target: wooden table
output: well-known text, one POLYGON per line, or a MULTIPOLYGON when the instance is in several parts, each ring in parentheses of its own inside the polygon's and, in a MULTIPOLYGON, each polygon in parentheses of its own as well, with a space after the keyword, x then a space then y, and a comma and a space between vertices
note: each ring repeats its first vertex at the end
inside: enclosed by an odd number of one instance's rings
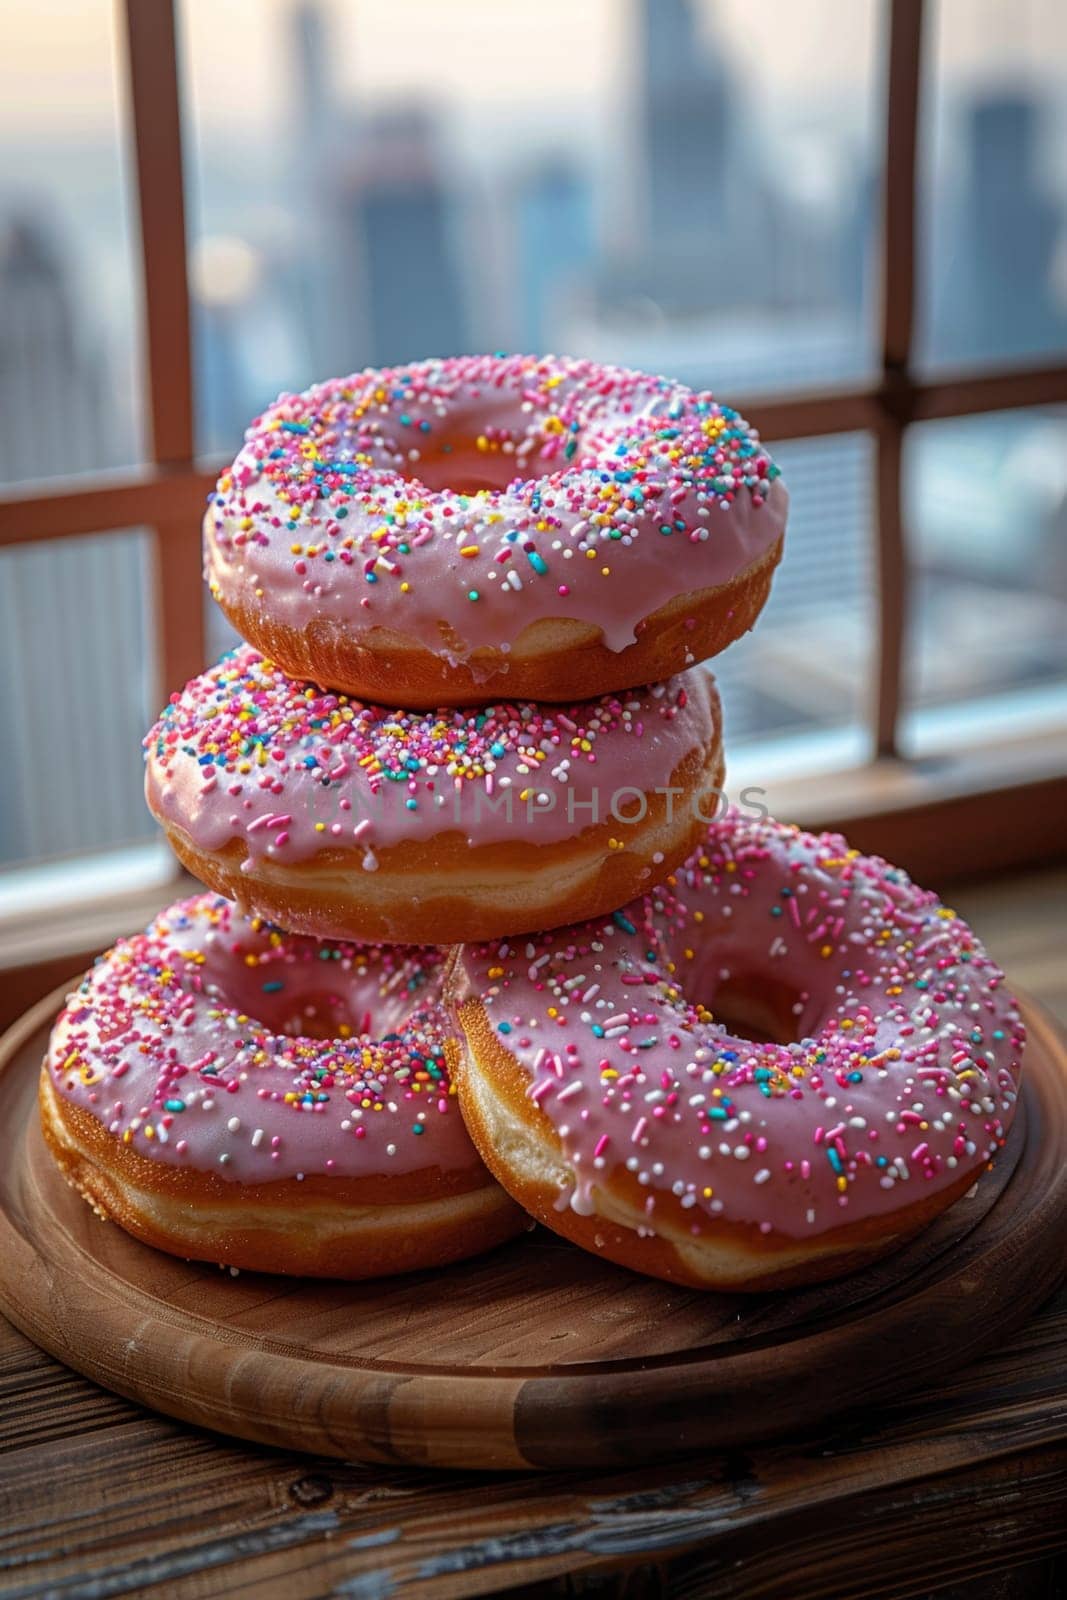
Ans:
POLYGON ((67 1371, 3 1324, 0 1339, 1 1595, 82 1600, 144 1594, 178 1600, 218 1596, 297 1600, 334 1596, 358 1600, 491 1594, 533 1584, 525 1593, 714 1596, 716 1600, 913 1595, 952 1582, 954 1600, 1067 1594, 1067 1564, 1048 1559, 1067 1539, 1067 1294, 1063 1294, 1001 1352, 961 1371, 953 1382, 872 1415, 851 1414, 806 1439, 625 1474, 485 1477, 348 1465, 239 1445, 145 1413, 67 1371), (570 1589, 552 1579, 584 1573, 612 1574, 591 1588, 570 1589))
MULTIPOLYGON (((1061 1600, 1067 1591, 1067 1303, 1065 1291, 1001 1349, 937 1386, 873 1413, 853 1412, 802 1438, 628 1473, 477 1476, 347 1465, 237 1444, 150 1414, 72 1374, 0 1322, 0 1596, 84 1600, 141 1594, 173 1600, 242 1595, 250 1600, 383 1600, 501 1593, 618 1595, 633 1600, 668 1594, 691 1600, 823 1600, 937 1594, 947 1600, 1061 1600)), ((1067 978, 1063 933, 1064 875, 954 894, 1015 978, 1063 1015, 1067 978)))

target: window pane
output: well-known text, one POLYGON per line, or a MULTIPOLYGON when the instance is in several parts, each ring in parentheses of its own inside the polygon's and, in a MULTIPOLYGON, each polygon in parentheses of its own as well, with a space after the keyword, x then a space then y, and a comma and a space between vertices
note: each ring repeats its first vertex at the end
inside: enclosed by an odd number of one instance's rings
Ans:
POLYGON ((723 694, 726 742, 732 783, 738 754, 755 780, 772 743, 801 745, 806 766, 846 764, 862 747, 871 676, 874 623, 870 552, 871 545, 873 445, 868 435, 855 434, 782 443, 770 446, 790 489, 791 503, 784 558, 776 574, 769 603, 754 630, 711 664, 723 694), (829 754, 821 760, 813 742, 819 741, 829 754))
POLYGON ((155 829, 142 798, 141 740, 156 709, 149 592, 149 535, 137 531, 39 543, 0 550, 0 747, 19 756, 0 763, 0 868, 150 839, 155 829))
POLYGON ((33 6, 7 9, 0 62, 0 301, 0 482, 45 477, 134 462, 142 457, 140 364, 138 352, 139 284, 119 116, 121 60, 115 26, 122 9, 106 0, 39 0, 33 6))
POLYGON ((929 14, 930 69, 926 81, 920 239, 924 243, 919 353, 926 366, 1048 358, 1067 351, 1067 10, 1060 0, 939 0, 929 14))
POLYGON ((797 0, 789 6, 743 0, 508 0, 361 0, 274 0, 185 0, 182 10, 185 79, 193 114, 192 251, 201 445, 232 449, 246 421, 282 388, 365 365, 472 349, 555 349, 661 370, 724 393, 853 378, 871 368, 869 259, 874 193, 875 58, 880 10, 873 0, 797 0))
POLYGON ((990 734, 990 717, 1000 708, 1019 732, 1025 721, 1067 711, 1067 411, 1067 407, 1021 411, 925 424, 910 430, 904 477, 916 576, 910 621, 907 741, 913 750, 930 748, 951 735, 990 734))

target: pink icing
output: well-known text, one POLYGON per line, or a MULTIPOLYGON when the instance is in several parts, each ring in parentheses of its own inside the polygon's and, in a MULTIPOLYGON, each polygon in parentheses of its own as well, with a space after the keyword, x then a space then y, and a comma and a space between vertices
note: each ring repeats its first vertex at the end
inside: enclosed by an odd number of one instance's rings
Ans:
MULTIPOLYGON (((215 850, 236 839, 247 845, 248 861, 302 862, 327 849, 358 849, 367 871, 377 867, 376 849, 457 831, 473 847, 516 836, 536 845, 575 837, 593 822, 608 820, 613 797, 632 786, 666 785, 684 757, 707 749, 717 723, 718 702, 711 677, 699 668, 641 690, 562 707, 500 702, 479 712, 451 709, 411 713, 374 706, 289 679, 249 646, 241 646, 175 696, 145 740, 148 794, 155 814, 183 829, 200 849, 215 850)), ((636 815, 638 804, 632 797, 618 808, 636 815)))
POLYGON ((596 1178, 624 1165, 647 1190, 647 1228, 655 1230, 658 1197, 668 1190, 682 1201, 698 1237, 718 1218, 794 1238, 813 1238, 842 1223, 884 1214, 978 1172, 1002 1142, 1013 1117, 1024 1028, 1000 972, 964 922, 895 867, 851 850, 839 835, 812 836, 772 821, 751 821, 734 812, 710 827, 706 843, 670 881, 609 918, 504 944, 464 947, 457 974, 460 994, 480 996, 502 1042, 529 1074, 529 1092, 554 1126, 578 1179, 569 1203, 588 1212, 596 1178), (795 1042, 755 1044, 713 1020, 706 1009, 730 980, 759 989, 785 984, 794 997, 795 1042))
POLYGON ((438 1168, 444 1173, 467 1170, 477 1163, 451 1090, 443 1049, 450 1027, 441 1005, 442 951, 323 942, 284 934, 257 919, 247 919, 221 897, 205 894, 171 906, 143 933, 119 943, 101 959, 69 999, 53 1030, 48 1058, 55 1089, 147 1158, 243 1183, 264 1182, 320 1173, 352 1178, 438 1168))
POLYGON ((726 583, 771 549, 784 530, 788 496, 755 431, 732 409, 667 379, 573 359, 480 356, 435 360, 332 380, 298 395, 285 394, 250 427, 240 454, 218 484, 205 525, 206 576, 216 597, 245 608, 264 607, 293 629, 324 621, 356 635, 382 626, 443 653, 458 661, 478 647, 508 648, 532 621, 564 617, 598 626, 612 651, 632 644, 638 622, 681 594, 726 583))

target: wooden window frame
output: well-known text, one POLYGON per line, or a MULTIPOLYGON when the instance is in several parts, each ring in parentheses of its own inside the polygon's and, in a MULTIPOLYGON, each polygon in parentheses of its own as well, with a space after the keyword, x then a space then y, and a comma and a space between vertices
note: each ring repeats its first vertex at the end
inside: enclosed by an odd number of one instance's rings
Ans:
MULTIPOLYGON (((924 23, 924 0, 887 0, 888 30, 884 52, 883 211, 880 241, 880 372, 871 384, 756 398, 741 407, 758 417, 764 437, 777 440, 862 431, 875 437, 875 558, 877 577, 877 640, 869 699, 870 763, 862 768, 775 787, 776 808, 806 822, 848 827, 859 846, 896 852, 916 872, 928 868, 935 878, 1059 852, 1067 792, 1059 735, 1015 742, 1006 760, 1003 746, 938 763, 936 772, 904 760, 899 749, 909 576, 908 546, 902 503, 902 454, 908 429, 918 422, 1067 401, 1067 363, 919 376, 913 368, 916 235, 916 178, 924 23)), ((175 0, 123 0, 129 97, 127 134, 132 144, 139 200, 149 451, 149 463, 128 471, 24 486, 0 498, 0 547, 142 526, 153 535, 159 682, 170 689, 200 672, 206 654, 198 522, 219 467, 196 460, 194 403, 175 0)), ((65 948, 81 948, 68 917, 65 948)), ((0 968, 11 958, 0 929, 0 968)), ((129 900, 114 907, 120 924, 129 900)))

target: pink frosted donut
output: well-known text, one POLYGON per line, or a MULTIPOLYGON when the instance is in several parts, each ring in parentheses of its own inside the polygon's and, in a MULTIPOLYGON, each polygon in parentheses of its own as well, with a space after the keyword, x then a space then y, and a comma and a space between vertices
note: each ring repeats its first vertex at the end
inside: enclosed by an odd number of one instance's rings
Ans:
POLYGON ((209 887, 292 931, 323 937, 438 945, 575 920, 626 900, 686 858, 717 802, 701 798, 722 785, 720 702, 709 674, 697 669, 658 686, 563 707, 501 702, 478 711, 408 712, 367 704, 293 680, 245 645, 176 694, 145 742, 147 800, 180 860, 209 887))
POLYGON ((1000 972, 964 922, 899 870, 849 849, 844 839, 732 814, 710 828, 704 845, 668 883, 606 919, 509 943, 463 947, 451 982, 467 1044, 457 1081, 465 1119, 491 1170, 527 1211, 576 1242, 637 1270, 704 1288, 761 1289, 837 1276, 912 1235, 971 1186, 1002 1143, 1013 1118, 1024 1029, 1000 972))
POLYGON ((185 1257, 266 1271, 355 1278, 405 1271, 474 1254, 516 1233, 526 1222, 488 1175, 465 1132, 450 1086, 455 1043, 441 1000, 442 952, 321 944, 283 934, 208 894, 169 907, 144 933, 120 942, 93 967, 56 1022, 40 1083, 44 1135, 63 1173, 94 1207, 146 1242, 185 1257))
POLYGON ((415 707, 474 704, 498 697, 564 702, 659 680, 715 654, 752 626, 767 597, 785 526, 787 494, 755 431, 733 410, 669 380, 577 359, 482 356, 429 361, 336 379, 279 400, 251 425, 236 461, 220 480, 204 521, 206 573, 214 596, 239 632, 290 674, 361 696, 415 707))

